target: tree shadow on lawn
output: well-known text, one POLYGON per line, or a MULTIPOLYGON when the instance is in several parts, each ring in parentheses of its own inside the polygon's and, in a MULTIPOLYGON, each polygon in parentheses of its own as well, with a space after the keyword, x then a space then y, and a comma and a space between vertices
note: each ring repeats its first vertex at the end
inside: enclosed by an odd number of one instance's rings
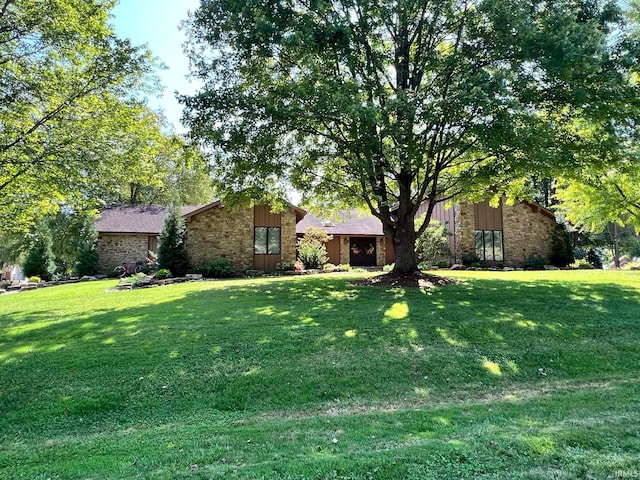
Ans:
POLYGON ((498 399, 511 395, 526 396, 541 389, 636 377, 640 366, 638 311, 638 291, 622 285, 481 280, 429 290, 352 287, 345 278, 324 278, 218 283, 191 292, 185 287, 184 297, 156 305, 147 302, 143 291, 116 293, 131 296, 133 307, 86 314, 79 318, 56 318, 55 312, 40 311, 18 316, 18 312, 0 317, 3 356, 0 362, 0 410, 2 438, 20 432, 35 435, 58 432, 99 430, 104 425, 134 426, 141 423, 166 422, 202 411, 262 414, 281 411, 327 412, 336 409, 371 411, 498 399), (53 321, 43 324, 48 315, 53 321))

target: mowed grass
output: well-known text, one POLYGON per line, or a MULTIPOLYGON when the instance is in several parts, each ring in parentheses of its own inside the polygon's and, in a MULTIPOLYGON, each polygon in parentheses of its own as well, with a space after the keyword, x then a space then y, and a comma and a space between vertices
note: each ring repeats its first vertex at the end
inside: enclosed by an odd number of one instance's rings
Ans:
POLYGON ((0 297, 0 479, 271 478, 294 479, 525 479, 640 478, 640 272, 561 271, 557 272, 444 272, 465 282, 429 290, 353 287, 350 282, 360 276, 348 275, 201 282, 125 292, 112 292, 113 281, 69 285, 0 297))

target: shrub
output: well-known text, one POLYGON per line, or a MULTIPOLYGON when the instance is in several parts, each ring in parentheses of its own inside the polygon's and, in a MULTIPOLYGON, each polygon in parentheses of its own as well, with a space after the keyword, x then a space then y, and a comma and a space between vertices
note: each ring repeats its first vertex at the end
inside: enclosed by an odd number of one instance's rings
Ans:
POLYGON ((587 252, 586 259, 589 263, 594 269, 602 269, 603 265, 602 261, 600 257, 595 249, 591 249, 587 252))
POLYGON ((168 269, 175 275, 180 276, 184 276, 187 272, 189 268, 188 254, 186 248, 186 229, 184 221, 179 208, 173 205, 169 210, 160 237, 158 251, 158 267, 161 269, 168 269))
POLYGON ((545 266, 551 264, 547 258, 539 256, 533 256, 525 261, 524 266, 525 268, 533 270, 543 270, 545 266))
POLYGON ((328 262, 328 258, 326 249, 324 245, 317 241, 308 241, 310 242, 300 241, 298 249, 298 257, 306 269, 318 269, 322 268, 324 264, 328 262))
POLYGON ((43 224, 34 232, 29 250, 26 258, 22 266, 23 271, 26 277, 37 276, 46 280, 50 280, 56 268, 54 260, 54 255, 52 249, 52 243, 51 233, 48 227, 43 224))
POLYGON ((416 240, 415 245, 416 255, 420 268, 427 268, 436 264, 439 260, 443 260, 451 256, 451 252, 449 247, 448 238, 451 234, 439 221, 433 220, 425 230, 416 240))
POLYGON ((474 264, 479 264, 480 260, 480 259, 477 254, 475 252, 471 253, 465 253, 461 258, 462 262, 464 266, 469 267, 473 265, 474 264))
POLYGON ((350 264, 341 264, 337 267, 339 267, 340 271, 347 272, 351 271, 351 267, 350 264))
POLYGON ((565 267, 574 262, 574 251, 571 237, 563 225, 557 223, 551 238, 552 242, 552 252, 549 259, 552 265, 559 267, 565 267))
POLYGON ((97 248, 98 242, 98 236, 96 231, 94 219, 90 217, 85 217, 83 223, 80 229, 80 234, 75 246, 75 257, 74 273, 78 276, 93 275, 98 272, 98 252, 97 248))
POLYGON ((276 270, 279 271, 292 271, 296 269, 295 264, 294 262, 286 261, 280 261, 276 266, 276 270))
POLYGON ((447 268, 450 266, 448 261, 443 260, 439 260, 441 261, 436 262, 436 266, 440 268, 447 268))
POLYGON ((41 282, 41 278, 38 276, 30 276, 28 279, 29 282, 32 283, 39 283, 41 282))
POLYGON ((201 266, 198 270, 204 277, 209 278, 228 278, 234 276, 234 270, 232 266, 228 260, 224 258, 217 258, 219 259, 210 260, 205 264, 201 266))
POLYGON ((170 270, 166 269, 160 269, 154 274, 154 278, 159 279, 159 280, 166 279, 172 277, 172 274, 170 270))

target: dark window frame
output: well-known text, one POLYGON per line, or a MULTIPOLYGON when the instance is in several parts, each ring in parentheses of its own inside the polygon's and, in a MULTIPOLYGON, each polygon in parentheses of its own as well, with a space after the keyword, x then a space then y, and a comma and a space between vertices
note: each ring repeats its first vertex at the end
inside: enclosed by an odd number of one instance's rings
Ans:
POLYGON ((254 229, 254 255, 280 255, 282 250, 282 244, 281 227, 267 226, 255 226, 254 229), (258 237, 257 233, 259 229, 263 229, 265 231, 264 240, 264 244, 260 245, 261 249, 264 253, 258 250, 258 237), (274 246, 270 240, 272 240, 272 236, 271 232, 274 232, 277 231, 278 239, 277 247, 277 251, 273 248, 274 246))
POLYGON ((483 261, 499 262, 504 261, 504 235, 503 230, 475 230, 474 235, 476 250, 476 255, 483 261))

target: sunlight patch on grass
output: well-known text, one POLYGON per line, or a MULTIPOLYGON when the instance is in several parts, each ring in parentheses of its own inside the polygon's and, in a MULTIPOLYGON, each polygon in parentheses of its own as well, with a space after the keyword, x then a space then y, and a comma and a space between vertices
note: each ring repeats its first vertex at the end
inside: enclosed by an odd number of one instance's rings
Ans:
POLYGON ((262 368, 258 366, 253 366, 248 370, 242 373, 241 375, 245 377, 253 376, 255 375, 259 375, 262 370, 262 368))
POLYGON ((452 336, 447 329, 440 327, 436 327, 436 331, 442 338, 444 340, 451 345, 457 347, 467 347, 469 342, 457 339, 452 336))
POLYGON ((414 393, 419 397, 424 398, 428 398, 430 395, 430 391, 428 388, 422 387, 417 387, 414 389, 414 393))
POLYGON ((503 374, 501 368, 499 364, 492 361, 485 357, 484 357, 482 362, 482 366, 486 371, 492 375, 497 376, 502 376, 503 374))
POLYGON ((356 329, 352 329, 344 332, 344 336, 348 338, 353 338, 357 336, 358 332, 356 329))
POLYGON ((409 305, 405 302, 396 302, 388 309, 384 313, 385 317, 384 322, 387 323, 393 320, 401 320, 407 318, 409 315, 409 305))
POLYGON ((532 330, 533 330, 539 327, 537 323, 530 320, 519 320, 514 323, 519 327, 524 328, 532 330))
POLYGON ((554 442, 550 437, 546 436, 530 436, 524 438, 525 443, 527 444, 531 452, 531 453, 541 455, 549 455, 553 454, 556 450, 556 446, 554 442))
POLYGON ((301 317, 299 318, 299 322, 304 326, 310 326, 317 327, 321 325, 312 317, 306 316, 305 317, 301 317))

